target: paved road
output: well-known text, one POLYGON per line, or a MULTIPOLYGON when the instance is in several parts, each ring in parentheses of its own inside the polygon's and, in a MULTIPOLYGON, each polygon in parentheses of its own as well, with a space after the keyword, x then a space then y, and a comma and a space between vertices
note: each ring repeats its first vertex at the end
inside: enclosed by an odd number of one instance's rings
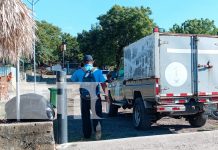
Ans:
MULTIPOLYGON (((126 110, 120 109, 117 117, 107 117, 106 113, 104 115, 102 131, 103 132, 102 139, 103 140, 116 139, 134 137, 146 136, 157 135, 174 134, 183 133, 196 132, 205 131, 209 131, 218 129, 218 122, 217 120, 209 119, 207 123, 204 127, 198 128, 194 128, 190 126, 188 122, 183 119, 175 119, 167 117, 163 118, 153 125, 152 128, 146 131, 139 131, 134 128, 132 124, 132 110, 126 110)), ((74 90, 69 94, 68 99, 68 115, 69 113, 68 120, 68 121, 69 142, 88 141, 95 141, 94 136, 90 139, 83 139, 82 132, 82 126, 80 116, 80 101, 78 96, 78 92, 74 90), (73 99, 71 98, 69 97, 73 97, 73 99)), ((103 110, 105 113, 106 107, 106 106, 104 102, 103 103, 103 110)))
POLYGON ((216 150, 218 146, 218 130, 215 131, 197 132, 192 133, 176 134, 161 135, 155 136, 149 136, 130 138, 121 139, 109 140, 100 141, 88 142, 78 142, 68 143, 61 145, 59 145, 55 148, 58 150, 72 150, 70 149, 77 150, 113 150, 117 149, 122 150, 206 150, 204 149, 211 150, 216 150))
MULTIPOLYGON (((212 120, 208 120, 207 124, 203 127, 199 128, 193 128, 183 119, 162 118, 163 119, 159 120, 156 124, 153 124, 152 128, 146 131, 139 131, 134 128, 132 124, 132 118, 131 114, 120 114, 116 117, 112 118, 107 118, 103 120, 103 126, 102 133, 103 131, 102 140, 115 139, 125 138, 132 137, 148 136, 155 135, 172 134, 185 133, 192 132, 209 131, 218 129, 218 121, 212 120)), ((88 140, 84 140, 82 136, 81 121, 80 119, 73 119, 73 116, 69 116, 68 118, 69 142, 76 141, 86 141, 88 140)), ((95 140, 94 137, 90 139, 87 141, 91 141, 95 140)))

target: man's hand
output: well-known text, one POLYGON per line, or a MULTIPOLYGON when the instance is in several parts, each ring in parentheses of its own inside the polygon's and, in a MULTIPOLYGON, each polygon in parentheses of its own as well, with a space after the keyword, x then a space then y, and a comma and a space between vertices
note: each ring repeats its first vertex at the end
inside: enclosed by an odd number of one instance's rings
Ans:
POLYGON ((109 94, 107 87, 107 84, 105 83, 101 83, 102 88, 105 94, 105 99, 108 103, 109 102, 109 98, 108 94, 109 94))
POLYGON ((109 96, 106 96, 105 94, 105 98, 106 102, 110 103, 108 102, 110 102, 109 96))

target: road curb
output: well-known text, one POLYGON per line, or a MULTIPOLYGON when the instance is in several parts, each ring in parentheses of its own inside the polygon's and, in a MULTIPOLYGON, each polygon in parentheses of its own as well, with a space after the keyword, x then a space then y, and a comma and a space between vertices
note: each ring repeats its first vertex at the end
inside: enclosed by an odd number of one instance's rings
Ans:
POLYGON ((190 133, 173 134, 163 135, 147 136, 143 137, 125 138, 121 139, 107 140, 102 141, 84 142, 76 142, 59 145, 55 148, 58 150, 68 150, 72 149, 77 150, 115 150, 113 149, 126 150, 159 150, 199 150, 203 149, 210 150, 216 150, 218 146, 218 129, 213 131, 196 132, 190 133))

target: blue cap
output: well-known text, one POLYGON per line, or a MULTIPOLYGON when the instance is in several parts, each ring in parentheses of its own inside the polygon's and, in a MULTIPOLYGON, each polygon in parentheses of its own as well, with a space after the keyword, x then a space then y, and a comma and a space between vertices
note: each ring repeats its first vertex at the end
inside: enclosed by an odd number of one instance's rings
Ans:
POLYGON ((85 55, 83 59, 84 62, 89 61, 93 61, 93 59, 91 55, 85 55))

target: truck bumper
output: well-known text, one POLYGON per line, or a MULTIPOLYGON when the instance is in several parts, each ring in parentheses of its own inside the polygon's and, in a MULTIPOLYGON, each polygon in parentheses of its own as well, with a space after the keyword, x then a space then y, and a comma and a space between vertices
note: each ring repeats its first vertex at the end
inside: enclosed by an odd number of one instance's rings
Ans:
POLYGON ((204 112, 205 110, 205 104, 203 103, 188 103, 186 104, 169 105, 161 105, 157 106, 157 112, 164 113, 170 113, 172 115, 188 115, 195 114, 200 112, 204 112))
POLYGON ((181 111, 186 111, 186 109, 184 105, 161 105, 157 106, 157 112, 173 112, 176 111, 174 112, 181 111))

